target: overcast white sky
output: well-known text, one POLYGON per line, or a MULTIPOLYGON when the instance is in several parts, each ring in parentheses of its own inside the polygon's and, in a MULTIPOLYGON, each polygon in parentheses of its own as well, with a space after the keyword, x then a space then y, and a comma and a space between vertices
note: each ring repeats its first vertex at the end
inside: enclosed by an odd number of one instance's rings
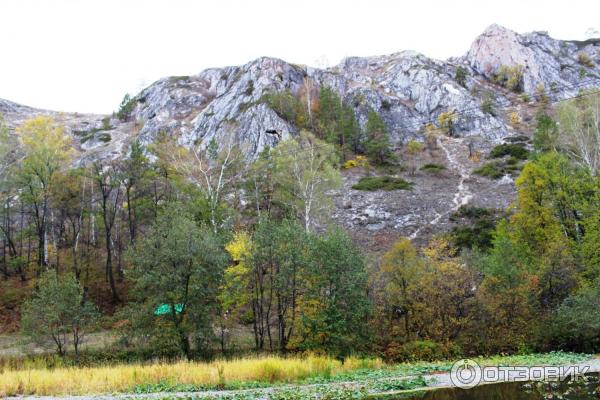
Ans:
POLYGON ((260 56, 274 56, 293 62, 311 65, 336 64, 345 56, 362 56, 383 54, 410 49, 438 59, 464 54, 476 36, 492 23, 498 23, 519 32, 546 30, 554 37, 564 39, 584 39, 589 28, 600 29, 600 0, 499 0, 493 1, 435 0, 298 0, 216 0, 212 1, 172 0, 0 0, 0 97, 36 107, 66 111, 108 113, 116 109, 125 92, 135 93, 162 76, 195 74, 208 67, 242 64, 260 56))

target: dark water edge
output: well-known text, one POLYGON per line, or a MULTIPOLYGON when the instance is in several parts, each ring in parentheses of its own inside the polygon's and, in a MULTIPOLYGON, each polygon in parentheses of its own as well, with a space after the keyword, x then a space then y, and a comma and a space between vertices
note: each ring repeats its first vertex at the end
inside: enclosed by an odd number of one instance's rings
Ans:
POLYGON ((600 375, 595 373, 578 377, 574 380, 568 379, 562 382, 520 382, 502 383, 481 385, 471 389, 447 388, 423 391, 415 394, 386 397, 387 400, 494 400, 600 400, 600 375))

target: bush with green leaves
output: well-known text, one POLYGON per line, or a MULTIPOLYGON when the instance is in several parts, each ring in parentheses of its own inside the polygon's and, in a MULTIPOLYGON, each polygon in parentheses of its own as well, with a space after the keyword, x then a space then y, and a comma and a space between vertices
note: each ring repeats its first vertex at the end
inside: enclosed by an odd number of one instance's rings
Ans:
POLYGON ((486 91, 483 96, 481 102, 481 110, 485 113, 489 114, 496 117, 495 100, 493 93, 489 91, 486 91))
POLYGON ((57 353, 61 356, 65 355, 69 342, 73 347, 77 358, 79 354, 79 348, 89 327, 96 321, 98 314, 94 305, 86 301, 83 289, 73 275, 69 274, 59 276, 53 269, 42 275, 38 283, 38 289, 30 300, 25 303, 22 312, 22 333, 44 347, 50 341, 56 348, 57 353))
POLYGON ((493 235, 498 217, 497 211, 485 208, 470 206, 461 206, 458 210, 449 217, 449 220, 459 224, 453 228, 449 235, 450 240, 455 247, 461 249, 465 248, 470 249, 488 250, 492 246, 493 235))
POLYGON ((370 300, 365 296, 368 285, 368 278, 363 257, 348 235, 338 228, 313 238, 311 247, 311 258, 306 267, 310 276, 308 285, 303 298, 303 311, 298 329, 301 340, 299 347, 305 350, 317 350, 340 356, 348 356, 351 352, 364 350, 368 347, 370 331, 367 321, 371 310, 370 300))
POLYGON ((130 118, 137 101, 136 98, 132 98, 129 94, 126 94, 123 99, 117 112, 117 117, 122 121, 126 121, 130 118))
POLYGON ((444 165, 433 163, 428 163, 419 168, 423 171, 433 173, 439 173, 447 169, 444 165))
POLYGON ((388 191, 395 190, 408 190, 412 189, 413 183, 403 180, 405 179, 388 176, 378 176, 364 177, 359 180, 360 181, 351 187, 356 190, 369 191, 384 190, 388 191))
POLYGON ((474 172, 475 174, 493 179, 499 179, 506 175, 513 176, 518 174, 522 167, 519 163, 519 160, 513 157, 511 157, 505 160, 500 160, 489 162, 478 168, 474 172))
POLYGON ((501 158, 507 156, 509 156, 519 160, 523 160, 527 159, 529 155, 529 151, 525 147, 523 143, 505 143, 494 147, 490 152, 490 158, 501 158))
POLYGON ((600 346, 600 281, 595 281, 591 286, 582 288, 575 294, 565 299, 561 305, 554 311, 549 329, 546 333, 548 339, 563 347, 583 351, 596 352, 600 346))
POLYGON ((519 93, 523 91, 523 76, 524 70, 523 66, 519 65, 510 66, 506 65, 501 65, 496 71, 493 77, 494 82, 514 92, 519 93))
POLYGON ((467 70, 463 67, 462 66, 458 66, 455 72, 455 76, 454 78, 457 83, 461 86, 466 88, 466 81, 468 74, 467 70))
POLYGON ((207 343, 212 337, 212 322, 211 317, 214 313, 222 272, 229 259, 223 247, 222 238, 205 225, 199 225, 189 213, 180 205, 175 204, 168 207, 158 218, 152 229, 129 250, 128 257, 132 265, 127 276, 134 283, 131 290, 132 298, 130 313, 132 333, 141 336, 162 337, 165 343, 178 346, 185 357, 192 358, 192 340, 196 341, 196 351, 204 351, 207 343), (159 306, 167 307, 167 314, 156 315, 159 306))
POLYGON ((385 358, 390 361, 398 363, 403 362, 426 361, 437 361, 451 358, 455 358, 460 355, 461 351, 460 347, 452 343, 440 343, 430 340, 414 340, 403 344, 395 342, 390 343, 385 350, 385 358))

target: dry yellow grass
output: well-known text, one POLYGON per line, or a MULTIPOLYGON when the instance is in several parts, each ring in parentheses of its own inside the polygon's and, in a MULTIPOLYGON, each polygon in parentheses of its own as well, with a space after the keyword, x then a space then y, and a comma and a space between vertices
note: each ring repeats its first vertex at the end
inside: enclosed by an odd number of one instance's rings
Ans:
POLYGON ((310 356, 302 358, 285 358, 270 356, 272 357, 252 358, 203 363, 182 361, 174 363, 157 363, 149 365, 136 364, 98 367, 80 368, 34 369, 17 371, 5 371, 0 374, 0 397, 18 395, 60 395, 93 394, 130 391, 136 385, 166 383, 172 384, 215 385, 249 381, 274 382, 291 382, 313 376, 325 376, 361 368, 380 368, 384 366, 381 360, 365 360, 350 358, 343 363, 331 358, 316 356, 310 356))

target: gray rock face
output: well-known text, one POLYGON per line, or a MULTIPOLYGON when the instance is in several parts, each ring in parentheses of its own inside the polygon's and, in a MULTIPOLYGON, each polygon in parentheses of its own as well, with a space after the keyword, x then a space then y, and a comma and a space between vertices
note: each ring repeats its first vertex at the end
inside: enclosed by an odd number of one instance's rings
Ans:
POLYGON ((486 160, 475 161, 469 156, 474 142, 478 154, 484 154, 503 137, 524 133, 522 128, 508 123, 508 112, 483 112, 481 105, 484 98, 492 97, 498 110, 507 106, 531 119, 533 107, 508 90, 494 83, 494 74, 502 65, 523 67, 523 90, 534 97, 539 84, 543 85, 552 99, 564 98, 575 94, 582 88, 600 86, 600 39, 581 42, 556 40, 544 33, 536 32, 522 35, 493 24, 477 38, 464 56, 443 61, 435 60, 415 52, 403 52, 377 57, 349 57, 333 68, 321 69, 295 65, 278 59, 263 57, 241 66, 208 69, 194 76, 164 78, 146 88, 134 98, 135 105, 129 121, 123 122, 111 116, 56 112, 36 109, 0 99, 0 110, 12 131, 28 118, 48 114, 66 127, 79 151, 78 164, 101 159, 113 159, 125 156, 133 139, 150 145, 162 131, 174 137, 183 145, 207 144, 212 139, 221 144, 233 138, 250 160, 267 146, 274 147, 281 139, 298 134, 298 127, 280 117, 264 100, 265 93, 289 90, 296 95, 310 82, 312 95, 317 96, 319 87, 326 85, 336 90, 346 103, 354 108, 360 125, 364 127, 370 109, 379 111, 388 127, 393 141, 398 144, 411 139, 424 140, 423 129, 428 122, 436 124, 440 113, 456 109, 455 138, 442 141, 427 161, 442 164, 448 168, 437 176, 420 170, 413 175, 397 170, 397 175, 416 184, 411 191, 363 192, 351 188, 366 171, 344 171, 344 188, 331 195, 336 206, 330 216, 371 249, 386 248, 396 236, 422 237, 452 227, 448 217, 462 204, 504 209, 515 198, 514 182, 509 178, 493 181, 473 174, 486 160), (465 88, 453 79, 459 66, 468 72, 465 88))
POLYGON ((491 81, 501 65, 524 67, 523 90, 532 95, 540 84, 555 97, 568 97, 584 87, 600 86, 600 39, 581 42, 555 40, 545 33, 535 32, 522 35, 493 24, 477 38, 465 56, 444 61, 434 60, 415 52, 407 51, 379 57, 349 57, 333 68, 321 69, 295 65, 278 59, 263 57, 241 66, 208 69, 195 76, 163 78, 136 95, 131 121, 122 123, 113 118, 110 132, 101 133, 103 116, 56 113, 31 108, 4 101, 0 101, 0 110, 13 127, 29 116, 51 114, 62 120, 69 130, 80 134, 74 135, 86 157, 117 157, 127 148, 126 144, 135 138, 147 144, 152 143, 160 131, 173 136, 183 145, 206 143, 214 138, 219 144, 232 135, 249 158, 253 158, 266 146, 273 146, 282 139, 297 134, 297 127, 277 115, 264 101, 265 92, 288 90, 297 93, 307 78, 315 88, 326 85, 336 89, 345 101, 353 106, 360 123, 364 127, 369 109, 377 110, 385 120, 394 142, 399 143, 412 138, 422 140, 424 125, 436 122, 440 113, 450 110, 458 110, 455 132, 456 136, 480 136, 494 141, 513 132, 502 115, 494 116, 481 110, 482 97, 490 92, 500 106, 514 102, 515 97, 491 81), (460 86, 453 78, 459 65, 469 72, 466 87, 460 86))
POLYGON ((527 93, 534 94, 537 86, 541 84, 546 90, 556 88, 556 92, 565 97, 577 92, 579 88, 596 86, 600 77, 600 38, 581 42, 575 41, 564 41, 553 39, 544 32, 535 32, 521 35, 497 25, 492 25, 486 29, 484 33, 475 40, 465 58, 475 72, 491 79, 496 70, 502 65, 512 66, 521 65, 524 69, 523 89, 527 93), (582 62, 587 56, 591 63, 582 62))
POLYGON ((492 25, 476 39, 465 56, 445 61, 434 60, 414 52, 403 52, 377 57, 350 57, 330 69, 319 69, 294 65, 274 58, 261 58, 242 66, 207 70, 196 76, 165 78, 153 84, 139 95, 134 118, 141 125, 140 138, 149 143, 160 130, 177 136, 182 144, 205 143, 214 138, 218 142, 232 134, 252 159, 266 146, 272 146, 283 138, 298 133, 293 125, 282 119, 265 105, 262 97, 269 91, 289 90, 296 94, 307 77, 316 87, 326 85, 336 89, 346 102, 353 105, 361 126, 365 124, 369 108, 381 113, 395 142, 402 142, 412 138, 421 139, 424 126, 428 123, 435 123, 440 113, 450 110, 459 110, 455 127, 457 136, 479 135, 494 140, 512 133, 504 119, 483 112, 480 106, 484 92, 491 92, 499 105, 510 103, 505 90, 490 82, 500 66, 522 66, 524 70, 523 88, 526 93, 534 94, 539 84, 556 97, 564 97, 574 94, 581 88, 600 84, 600 41, 573 42, 552 39, 547 34, 537 32, 521 35, 497 25, 492 25), (453 78, 459 65, 471 73, 466 88, 459 85, 453 78), (588 57, 591 63, 583 66, 580 57, 588 57))
POLYGON ((361 125, 365 125, 369 109, 379 110, 388 126, 393 140, 399 142, 423 136, 419 133, 427 123, 435 122, 442 111, 468 109, 455 124, 459 135, 484 134, 496 137, 504 135, 507 129, 504 122, 479 110, 480 99, 453 81, 455 66, 411 52, 403 52, 387 56, 364 58, 348 58, 335 67, 325 70, 296 66, 277 59, 261 58, 243 66, 207 70, 197 76, 162 79, 143 91, 138 97, 134 118, 142 127, 139 138, 150 143, 158 132, 164 131, 177 136, 182 144, 205 143, 214 138, 219 142, 226 135, 234 135, 251 159, 267 145, 271 146, 287 136, 296 134, 298 129, 268 108, 263 99, 267 92, 289 90, 296 94, 306 78, 317 87, 325 85, 335 88, 346 102, 353 105, 361 125), (493 133, 488 133, 491 127, 496 127, 493 133))

